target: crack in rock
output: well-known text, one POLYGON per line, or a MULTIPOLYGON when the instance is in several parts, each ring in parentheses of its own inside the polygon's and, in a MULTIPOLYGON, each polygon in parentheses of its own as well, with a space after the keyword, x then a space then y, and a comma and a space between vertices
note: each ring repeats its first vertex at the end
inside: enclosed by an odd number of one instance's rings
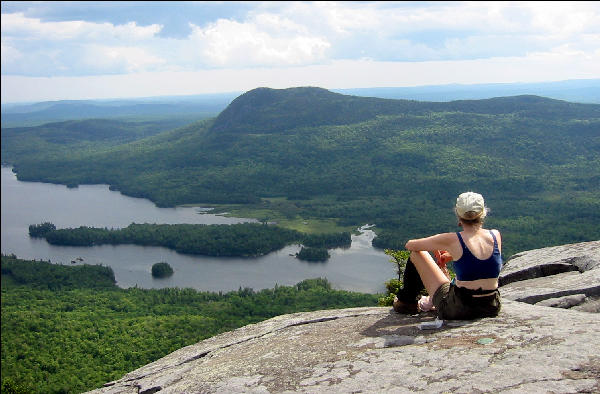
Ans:
POLYGON ((158 386, 159 387, 153 387, 148 389, 142 390, 143 389, 139 386, 137 386, 138 388, 138 394, 152 394, 162 390, 162 387, 158 386))
POLYGON ((531 279, 533 279, 555 275, 562 273, 576 271, 582 272, 578 267, 568 262, 559 262, 534 266, 499 277, 499 286, 504 286, 510 283, 531 279))

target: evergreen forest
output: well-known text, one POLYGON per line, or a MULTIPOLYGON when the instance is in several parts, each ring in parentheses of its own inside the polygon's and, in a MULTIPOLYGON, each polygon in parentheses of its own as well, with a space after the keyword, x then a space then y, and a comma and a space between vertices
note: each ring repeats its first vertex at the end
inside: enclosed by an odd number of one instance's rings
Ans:
POLYGON ((181 253, 212 256, 258 257, 280 249, 289 244, 295 243, 322 249, 351 246, 351 236, 350 232, 316 234, 304 234, 297 231, 267 224, 249 223, 226 225, 181 224, 132 224, 122 229, 95 228, 84 226, 77 228, 57 229, 54 224, 47 222, 36 225, 29 225, 29 236, 45 238, 51 245, 70 246, 82 246, 132 244, 143 246, 159 246, 169 248, 181 253))
POLYGON ((377 296, 332 289, 326 279, 307 279, 293 286, 283 286, 257 291, 247 288, 225 293, 200 292, 193 289, 170 288, 149 290, 136 288, 122 289, 115 285, 114 274, 109 267, 84 265, 78 266, 66 266, 43 261, 30 261, 2 255, 1 260, 2 345, 1 350, 2 393, 77 393, 97 388, 182 347, 196 343, 211 336, 286 313, 327 309, 377 305, 377 296))

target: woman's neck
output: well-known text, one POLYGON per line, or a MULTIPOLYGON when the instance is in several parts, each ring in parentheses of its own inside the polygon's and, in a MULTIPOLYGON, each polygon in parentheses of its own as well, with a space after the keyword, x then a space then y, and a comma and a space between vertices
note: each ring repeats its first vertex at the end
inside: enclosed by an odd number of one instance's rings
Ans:
POLYGON ((462 224, 463 231, 466 233, 471 234, 477 233, 478 231, 482 229, 482 224, 471 224, 465 225, 467 224, 462 224))

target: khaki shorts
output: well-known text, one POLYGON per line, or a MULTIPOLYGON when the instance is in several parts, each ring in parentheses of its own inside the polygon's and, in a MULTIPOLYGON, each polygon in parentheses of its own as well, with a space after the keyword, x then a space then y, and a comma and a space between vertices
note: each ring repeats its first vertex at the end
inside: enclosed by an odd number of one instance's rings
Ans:
MULTIPOLYGON (((501 308, 501 302, 500 295, 498 290, 493 291, 491 295, 473 297, 474 294, 481 294, 481 291, 475 291, 454 285, 453 283, 445 283, 440 286, 433 296, 433 303, 438 313, 438 318, 448 320, 466 320, 487 317, 492 317, 497 316, 501 308)), ((487 290, 482 293, 489 293, 487 290)))

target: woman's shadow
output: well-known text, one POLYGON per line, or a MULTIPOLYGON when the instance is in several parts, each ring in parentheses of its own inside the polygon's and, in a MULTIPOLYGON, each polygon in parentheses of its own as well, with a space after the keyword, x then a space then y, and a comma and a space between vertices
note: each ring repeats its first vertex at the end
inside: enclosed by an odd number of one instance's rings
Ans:
POLYGON ((434 340, 432 337, 436 334, 472 324, 482 319, 468 320, 447 320, 438 328, 424 328, 428 325, 435 322, 437 315, 435 311, 427 312, 422 312, 414 315, 397 313, 391 308, 388 315, 362 330, 360 334, 367 338, 372 338, 364 341, 364 345, 373 344, 376 348, 402 346, 414 344, 421 344, 430 342, 434 340), (425 326, 421 325, 425 322, 425 326))

